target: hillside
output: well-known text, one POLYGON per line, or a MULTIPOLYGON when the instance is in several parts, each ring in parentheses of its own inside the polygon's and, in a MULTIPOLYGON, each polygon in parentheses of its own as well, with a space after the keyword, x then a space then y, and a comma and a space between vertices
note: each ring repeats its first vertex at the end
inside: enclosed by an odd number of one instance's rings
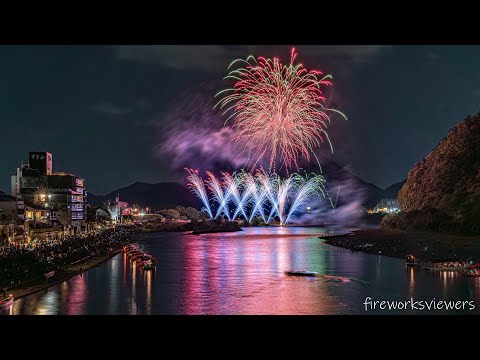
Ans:
MULTIPOLYGON (((374 207, 381 199, 385 197, 384 190, 373 184, 366 182, 353 174, 337 163, 328 159, 322 159, 321 164, 322 174, 325 178, 327 182, 327 189, 333 201, 339 206, 345 205, 355 200, 359 200, 362 205, 368 208, 374 207)), ((319 173, 318 165, 312 163, 308 164, 301 164, 301 172, 304 171, 308 173, 312 172, 319 173)))
POLYGON ((113 191, 105 196, 100 196, 89 194, 88 199, 89 203, 95 206, 100 206, 106 199, 114 200, 118 193, 120 196, 120 200, 125 201, 132 204, 135 203, 141 206, 156 209, 173 208, 177 206, 188 206, 200 208, 200 204, 196 197, 185 187, 178 183, 172 182, 168 182, 153 184, 137 182, 129 186, 113 191))
MULTIPOLYGON (((138 182, 130 186, 115 190, 104 196, 88 193, 88 203, 96 207, 101 206, 104 201, 108 199, 114 200, 117 194, 120 194, 120 199, 128 202, 159 209, 180 206, 189 206, 200 208, 201 205, 198 199, 184 186, 179 183, 171 182, 152 184, 138 182)), ((383 198, 392 197, 396 197, 398 184, 395 184, 384 190, 371 183, 366 182, 354 175, 334 161, 327 160, 322 163, 322 170, 327 182, 327 188, 333 201, 335 201, 337 206, 341 206, 357 200, 364 206, 369 208, 373 207, 383 198)), ((312 172, 319 173, 319 167, 311 164, 301 168, 300 173, 306 172, 310 173, 312 172)))
POLYGON ((470 116, 449 131, 448 135, 422 160, 415 164, 414 168, 409 172, 407 180, 398 194, 398 200, 404 219, 403 226, 408 226, 409 222, 407 218, 409 214, 415 214, 409 217, 421 226, 428 222, 434 226, 441 226, 443 230, 449 230, 453 231, 458 229, 476 232, 480 231, 480 113, 474 116, 470 116))
POLYGON ((405 184, 406 180, 403 180, 403 181, 395 183, 391 185, 384 190, 384 197, 387 198, 397 198, 398 194, 400 190, 403 186, 405 184))

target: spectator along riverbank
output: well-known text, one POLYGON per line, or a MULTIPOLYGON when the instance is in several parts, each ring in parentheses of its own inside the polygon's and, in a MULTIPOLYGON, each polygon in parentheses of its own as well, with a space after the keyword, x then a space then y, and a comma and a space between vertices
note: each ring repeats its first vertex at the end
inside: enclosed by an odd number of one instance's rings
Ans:
POLYGON ((133 225, 124 225, 113 227, 106 227, 91 231, 87 234, 78 235, 56 240, 46 241, 41 243, 19 244, 5 244, 0 246, 0 298, 11 295, 16 299, 42 290, 79 274, 99 264, 120 252, 122 247, 130 242, 134 234, 138 232, 139 228, 133 225))

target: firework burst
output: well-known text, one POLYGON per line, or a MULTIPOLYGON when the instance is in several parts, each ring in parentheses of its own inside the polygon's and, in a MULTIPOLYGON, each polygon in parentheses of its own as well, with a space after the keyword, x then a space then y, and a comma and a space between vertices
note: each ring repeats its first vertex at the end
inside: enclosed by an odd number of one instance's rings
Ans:
POLYGON ((233 87, 219 92, 216 96, 224 96, 215 106, 220 106, 228 117, 225 123, 232 121, 237 134, 234 138, 235 144, 241 144, 245 147, 241 154, 247 154, 252 169, 256 167, 261 159, 268 158, 270 172, 283 167, 288 171, 293 167, 299 170, 297 159, 301 157, 309 161, 312 155, 319 162, 313 150, 326 141, 334 151, 327 132, 327 125, 330 121, 329 113, 336 112, 346 119, 345 115, 336 110, 325 108, 326 99, 321 89, 331 85, 331 76, 316 70, 309 71, 300 64, 295 64, 297 53, 292 49, 289 65, 282 65, 279 59, 256 58, 249 56, 246 60, 238 59, 231 63, 228 69, 232 69, 237 63, 245 66, 231 70, 225 78, 236 81, 233 87))
POLYGON ((218 217, 223 217, 230 221, 242 217, 251 223, 257 217, 268 223, 277 217, 281 224, 286 224, 295 218, 295 214, 301 212, 311 198, 315 196, 328 196, 325 187, 325 179, 320 175, 311 174, 304 177, 297 174, 293 174, 283 180, 276 174, 268 174, 262 169, 257 171, 255 176, 244 171, 237 172, 231 175, 225 172, 221 172, 222 178, 218 178, 212 173, 207 171, 207 179, 203 180, 198 174, 198 171, 187 169, 189 173, 188 180, 188 187, 200 198, 204 205, 204 210, 212 220, 218 217), (211 192, 211 201, 209 200, 206 188, 211 192))

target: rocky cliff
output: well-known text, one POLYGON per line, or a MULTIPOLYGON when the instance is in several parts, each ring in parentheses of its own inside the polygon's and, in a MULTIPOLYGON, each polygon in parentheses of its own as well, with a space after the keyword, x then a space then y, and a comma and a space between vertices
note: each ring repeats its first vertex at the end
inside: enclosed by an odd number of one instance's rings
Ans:
POLYGON ((399 206, 402 212, 416 212, 431 209, 437 210, 442 216, 446 215, 450 217, 452 221, 463 228, 475 231, 480 231, 480 113, 474 116, 470 116, 449 131, 448 135, 422 160, 416 164, 413 169, 409 172, 407 180, 399 192, 398 197, 399 206))

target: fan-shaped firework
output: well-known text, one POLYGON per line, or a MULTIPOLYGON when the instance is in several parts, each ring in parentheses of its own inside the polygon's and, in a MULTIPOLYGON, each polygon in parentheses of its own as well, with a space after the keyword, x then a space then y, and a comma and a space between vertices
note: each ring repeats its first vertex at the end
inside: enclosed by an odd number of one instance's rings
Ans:
POLYGON ((307 201, 316 195, 326 197, 325 182, 324 178, 320 175, 303 176, 295 174, 281 180, 277 174, 269 174, 262 170, 258 170, 255 175, 242 171, 232 174, 223 172, 221 180, 207 170, 208 179, 202 180, 197 171, 186 169, 189 173, 188 180, 188 186, 202 201, 204 205, 204 210, 212 219, 222 216, 232 221, 241 215, 250 222, 256 217, 260 217, 264 222, 268 223, 275 217, 279 219, 281 224, 287 224, 301 208, 305 206, 307 201), (212 197, 210 202, 207 194, 206 187, 209 189, 212 197))
POLYGON ((237 132, 234 141, 245 146, 244 151, 249 157, 253 169, 264 156, 268 158, 270 172, 285 165, 287 171, 294 166, 299 170, 297 160, 300 156, 308 161, 312 155, 318 160, 314 152, 315 148, 325 141, 329 143, 331 150, 333 149, 326 130, 330 121, 329 112, 335 112, 346 118, 341 112, 325 107, 326 99, 321 88, 331 85, 331 76, 316 70, 307 70, 300 64, 294 64, 297 54, 292 48, 289 65, 283 65, 278 58, 270 59, 249 57, 245 60, 235 60, 228 69, 239 63, 244 63, 245 67, 232 70, 225 78, 237 81, 233 87, 220 92, 215 96, 224 96, 217 104, 224 110, 223 114, 229 114, 225 123, 232 119, 233 127, 237 132))

